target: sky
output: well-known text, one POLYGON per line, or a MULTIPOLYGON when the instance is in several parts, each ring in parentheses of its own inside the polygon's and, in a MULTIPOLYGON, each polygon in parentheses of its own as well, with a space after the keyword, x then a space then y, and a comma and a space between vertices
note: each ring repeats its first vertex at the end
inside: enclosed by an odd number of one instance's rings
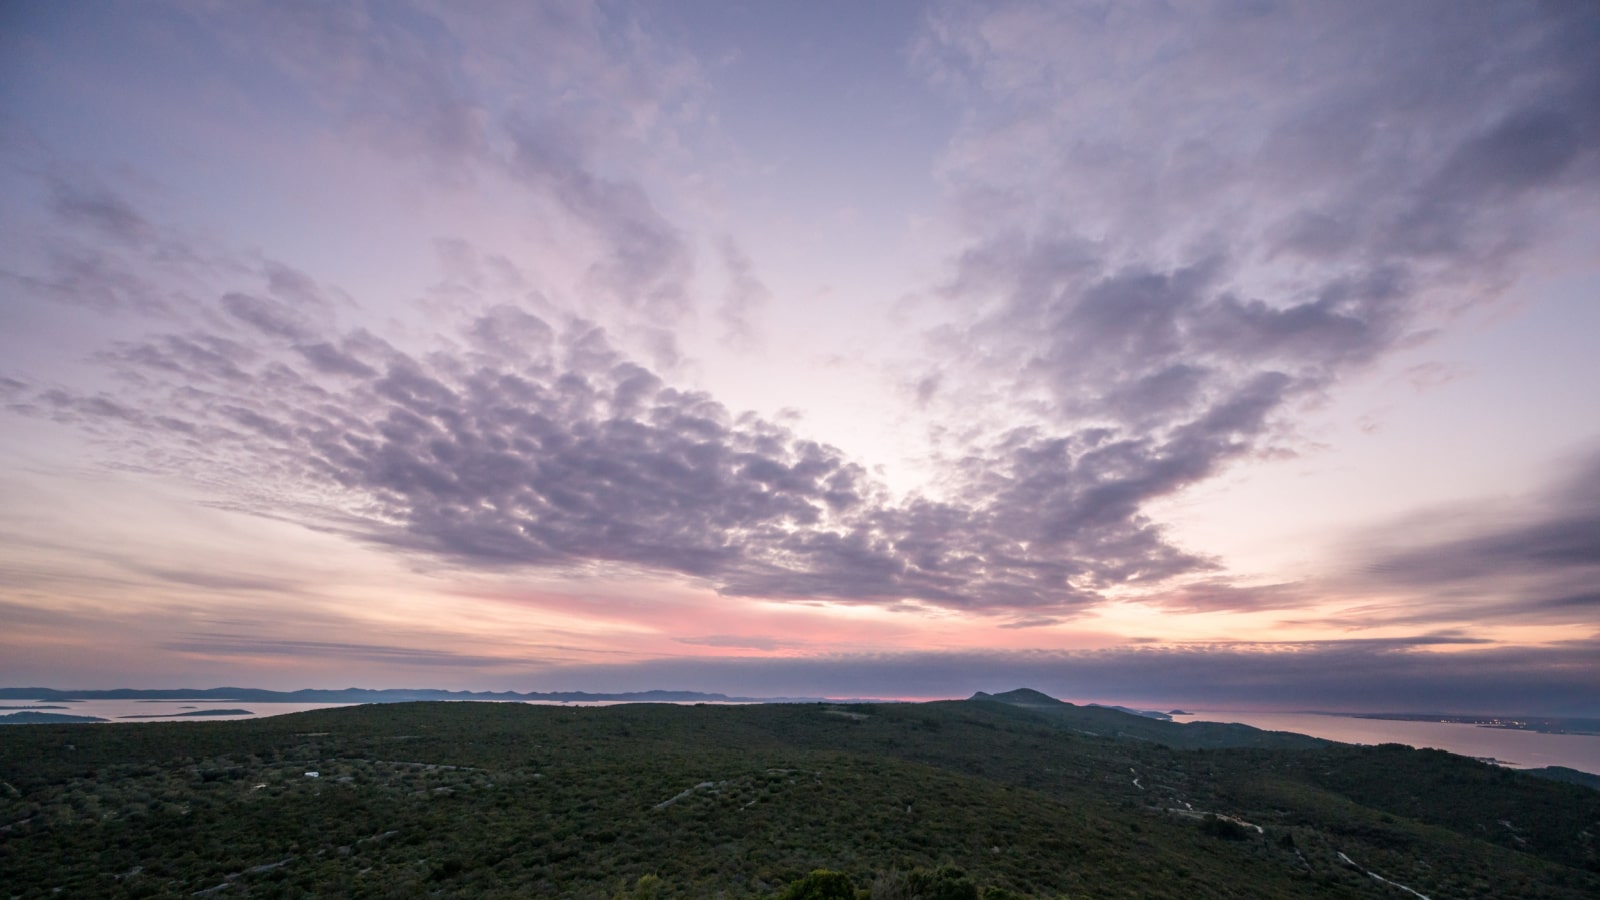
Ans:
POLYGON ((215 686, 714 691, 743 696, 954 697, 1026 686, 1069 699, 1175 706, 1600 715, 1600 60, 1600 8, 1585 2, 879 2, 16 3, 0 12, 0 683, 68 688, 215 686))

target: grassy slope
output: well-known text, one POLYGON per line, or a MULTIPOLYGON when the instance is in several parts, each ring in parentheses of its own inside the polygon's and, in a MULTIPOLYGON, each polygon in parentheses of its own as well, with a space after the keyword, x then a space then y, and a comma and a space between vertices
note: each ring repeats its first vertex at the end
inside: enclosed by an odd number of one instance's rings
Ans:
POLYGON ((566 708, 464 703, 428 703, 354 707, 240 722, 14 727, 0 732, 0 861, 0 884, 14 896, 178 896, 226 884, 222 896, 607 896, 623 882, 658 873, 669 896, 764 895, 817 866, 847 871, 860 885, 889 870, 951 862, 983 883, 1037 896, 1166 897, 1406 897, 1341 863, 1338 854, 1433 897, 1585 897, 1600 894, 1591 835, 1600 834, 1600 793, 1532 779, 1448 755, 1380 748, 1176 750, 1153 741, 1091 737, 1061 713, 982 701, 916 705, 566 708), (1190 809, 1233 816, 1264 828, 1233 841, 1204 831, 1190 809))

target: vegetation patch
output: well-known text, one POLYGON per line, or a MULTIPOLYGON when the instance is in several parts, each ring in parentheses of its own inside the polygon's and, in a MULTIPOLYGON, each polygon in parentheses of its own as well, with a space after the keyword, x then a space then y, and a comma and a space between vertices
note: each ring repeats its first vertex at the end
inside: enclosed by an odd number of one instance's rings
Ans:
POLYGON ((702 897, 1041 898, 1074 897, 1394 897, 1404 888, 1432 897, 1600 897, 1593 835, 1600 834, 1600 792, 1527 776, 1451 755, 1389 747, 1258 745, 1188 749, 1151 739, 1146 719, 1107 709, 1092 714, 1138 720, 1106 731, 1145 729, 1137 740, 1086 736, 1070 713, 981 701, 848 706, 819 705, 546 707, 452 702, 372 705, 233 722, 26 726, 0 730, 0 882, 7 897, 702 897))

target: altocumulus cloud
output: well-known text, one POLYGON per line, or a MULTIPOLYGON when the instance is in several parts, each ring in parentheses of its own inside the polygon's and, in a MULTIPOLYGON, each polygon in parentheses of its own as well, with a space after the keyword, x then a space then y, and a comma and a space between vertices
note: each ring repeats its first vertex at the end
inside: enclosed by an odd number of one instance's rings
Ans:
POLYGON ((1545 235, 1593 206, 1600 181, 1600 59, 1591 50, 1600 25, 1586 5, 1484 4, 1120 4, 1114 11, 1074 3, 947 4, 933 13, 915 54, 919 66, 969 112, 942 166, 967 236, 940 294, 956 321, 931 335, 941 368, 915 381, 918 400, 989 412, 988 426, 961 433, 974 481, 1036 497, 1031 532, 1055 536, 1136 524, 1142 504, 1201 481, 1242 458, 1294 450, 1293 416, 1349 375, 1399 347, 1414 346, 1463 308, 1492 298, 1545 235), (1006 432, 1020 417, 1034 424, 1006 432))
MULTIPOLYGON (((917 400, 956 423, 935 495, 896 498, 858 461, 781 423, 728 410, 715 396, 674 386, 669 366, 640 363, 593 322, 537 307, 523 290, 462 300, 436 342, 420 346, 339 322, 337 294, 291 266, 200 247, 93 177, 46 175, 38 253, 3 277, 25 303, 78 305, 135 319, 152 333, 105 347, 94 359, 115 377, 98 389, 6 377, 9 408, 82 425, 154 467, 230 485, 244 507, 465 566, 635 569, 676 574, 736 595, 1021 612, 1015 624, 1048 625, 1122 587, 1188 582, 1169 602, 1191 610, 1276 608, 1301 602, 1294 586, 1234 588, 1208 559, 1173 545, 1143 510, 1239 461, 1292 444, 1294 413, 1355 371, 1414 341, 1465 304, 1492 297, 1549 228, 1582 212, 1600 181, 1600 67, 1593 10, 1583 4, 1121 4, 1114 13, 1069 3, 953 4, 932 9, 913 48, 916 67, 967 112, 939 167, 960 242, 937 294, 945 323, 928 336, 939 370, 915 374, 917 400)), ((608 325, 673 325, 691 310, 696 240, 641 179, 658 146, 690 146, 703 77, 694 62, 584 5, 529 6, 499 28, 447 6, 404 16, 275 4, 180 12, 296 87, 317 123, 428 169, 441 183, 509 185, 583 272, 581 302, 608 325)), ((1593 524, 1577 512, 1571 520, 1394 557, 1382 571, 1403 582, 1456 585, 1483 558, 1555 567, 1572 586, 1530 600, 1563 610, 1592 604, 1587 545, 1561 548, 1561 528, 1593 524)), ((723 324, 741 340, 769 293, 736 235, 722 242, 723 324)))
POLYGON ((953 501, 895 501, 863 468, 833 449, 751 414, 734 416, 707 394, 677 389, 615 349, 598 326, 575 318, 558 328, 520 308, 500 306, 467 323, 456 351, 411 355, 368 333, 311 334, 308 319, 281 301, 226 291, 218 301, 220 333, 196 330, 125 343, 103 356, 125 387, 93 396, 59 388, 42 389, 12 407, 119 433, 160 464, 190 466, 273 488, 243 499, 264 513, 288 495, 306 521, 348 529, 367 540, 472 566, 573 568, 597 564, 679 573, 737 595, 885 603, 913 600, 957 608, 1069 608, 1096 598, 1095 589, 1156 571, 1164 575, 1204 564, 1166 545, 1133 508, 1095 495, 1096 454, 1065 476, 1080 486, 1040 514, 1027 484, 1035 463, 1022 453, 953 501))

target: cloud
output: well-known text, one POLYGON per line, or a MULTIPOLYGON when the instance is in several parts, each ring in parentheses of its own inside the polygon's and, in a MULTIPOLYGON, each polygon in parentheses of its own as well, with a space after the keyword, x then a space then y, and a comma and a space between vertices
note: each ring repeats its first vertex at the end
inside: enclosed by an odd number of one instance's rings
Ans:
POLYGON ((339 129, 389 157, 426 163, 432 178, 451 189, 491 184, 502 199, 510 190, 527 218, 552 218, 551 230, 566 240, 572 231, 592 237, 586 303, 600 296, 654 324, 675 322, 690 311, 688 284, 696 267, 691 242, 633 170, 661 169, 662 153, 680 142, 675 126, 699 89, 694 61, 652 42, 626 9, 581 1, 557 6, 502 4, 492 16, 465 14, 446 5, 412 4, 370 9, 244 3, 195 13, 201 23, 235 44, 236 52, 280 76, 339 129))
POLYGON ((755 319, 771 300, 771 292, 755 273, 752 261, 733 238, 725 236, 718 246, 728 278, 728 284, 722 303, 716 312, 724 328, 723 340, 737 349, 749 349, 759 344, 759 332, 755 319))
MULTIPOLYGON (((1411 533, 1412 549, 1391 553, 1371 566, 1372 571, 1391 581, 1428 584, 1464 582, 1505 574, 1532 572, 1592 572, 1600 569, 1600 477, 1600 454, 1594 454, 1517 514, 1518 521, 1478 525, 1479 533, 1467 537, 1428 541, 1425 534, 1411 533)), ((1485 518, 1468 514, 1468 520, 1485 518)), ((1453 525, 1460 528, 1459 518, 1453 525)))
POLYGON ((292 310, 285 305, 273 300, 236 292, 231 292, 222 296, 221 305, 227 313, 270 336, 291 339, 300 339, 307 335, 307 330, 292 310))
POLYGON ((606 248, 604 257, 591 265, 590 276, 625 306, 644 310, 669 321, 683 315, 690 307, 686 283, 693 270, 693 259, 684 236, 658 211, 645 190, 636 182, 597 176, 579 156, 573 142, 563 140, 557 124, 515 125, 511 136, 516 148, 511 161, 512 170, 523 182, 552 196, 570 216, 600 236, 606 248))
POLYGON ((139 246, 156 236, 154 227, 122 197, 105 187, 88 182, 72 182, 58 176, 50 184, 54 212, 62 220, 77 227, 93 230, 120 243, 139 246))
MULTIPOLYGON (((215 304, 225 317, 273 337, 295 338, 332 322, 330 293, 307 274, 277 260, 227 251, 168 224, 155 222, 121 191, 107 184, 101 172, 85 166, 39 177, 49 197, 30 225, 30 252, 20 256, 33 266, 0 269, 0 280, 13 286, 17 301, 81 307, 131 320, 154 319, 172 322, 208 321, 211 306, 197 303, 217 279, 249 273, 253 282, 223 292, 215 304)), ((117 171, 121 181, 136 182, 124 172, 117 171)))
POLYGON ((1080 608, 1109 585, 1163 577, 1201 564, 1161 543, 1155 528, 1131 513, 1132 498, 1154 488, 1117 481, 1126 447, 1106 446, 1084 457, 1070 486, 1041 489, 1034 466, 1048 470, 1060 463, 1040 441, 974 482, 958 501, 891 501, 885 488, 840 452, 752 414, 734 415, 708 394, 680 389, 612 347, 603 330, 577 319, 556 327, 525 310, 502 305, 463 325, 463 350, 408 354, 364 332, 324 334, 245 319, 230 337, 196 331, 126 342, 102 357, 124 388, 92 395, 60 387, 38 390, 18 406, 101 431, 116 432, 154 468, 216 473, 216 481, 235 481, 243 507, 347 531, 379 545, 475 567, 618 567, 679 574, 733 595, 891 604, 908 599, 965 609, 1080 608))
MULTIPOLYGON (((70 628, 88 630, 100 622, 99 617, 83 613, 19 602, 0 601, 0 608, 14 633, 38 630, 50 630, 70 628)), ((0 582, 14 589, 33 587, 32 574, 7 569, 0 569, 0 582)))
POLYGON ((422 154, 441 167, 459 164, 482 152, 486 139, 458 46, 436 16, 421 7, 382 9, 248 3, 190 13, 220 41, 231 43, 238 57, 250 59, 299 85, 307 99, 340 123, 390 145, 393 151, 422 154))
POLYGON ((240 366, 260 359, 260 353, 246 344, 219 335, 199 333, 184 335, 168 334, 142 342, 122 343, 101 354, 101 359, 130 371, 141 369, 156 370, 172 375, 190 377, 201 383, 239 383, 248 379, 245 369, 240 366))
POLYGON ((1383 596, 1401 594, 1404 601, 1375 602, 1361 613, 1371 619, 1389 622, 1506 622, 1600 627, 1600 530, 1600 453, 1592 453, 1539 494, 1511 501, 1488 501, 1423 512, 1358 538, 1347 554, 1358 573, 1334 585, 1352 593, 1383 596))
POLYGON ((794 648, 802 645, 796 642, 761 636, 715 635, 693 637, 684 637, 674 638, 677 642, 694 646, 769 651, 794 648))
POLYGON ((147 315, 163 315, 171 312, 171 306, 149 279, 142 277, 118 255, 69 238, 52 241, 41 253, 42 272, 30 273, 10 269, 0 270, 0 277, 20 295, 38 297, 47 302, 80 306, 100 312, 131 310, 147 315))
POLYGON ((416 666, 486 668, 502 667, 508 664, 536 664, 549 661, 523 658, 514 659, 457 653, 451 651, 399 646, 250 637, 223 633, 195 633, 161 644, 163 650, 212 658, 220 656, 251 657, 285 657, 293 659, 328 659, 344 662, 359 662, 416 666))
MULTIPOLYGON (((1087 536, 1133 565, 1096 572, 1095 581, 1204 573, 1208 562, 1169 546, 1142 510, 1243 460, 1293 451, 1296 414, 1359 369, 1419 340, 1466 305, 1491 301, 1519 268, 1536 261, 1543 225, 1583 214, 1600 195, 1600 62, 1573 35, 1594 33, 1593 9, 1485 3, 1460 16, 1458 6, 1193 5, 1129 4, 1108 15, 1091 3, 946 4, 930 12, 913 53, 919 69, 966 112, 940 170, 965 237, 939 294, 948 321, 931 333, 922 399, 965 426, 950 436, 969 465, 962 497, 992 496, 1019 537, 1073 548, 1087 536)), ((1213 590, 1197 604, 1230 603, 1213 590)))
POLYGON ((243 591, 254 592, 264 592, 286 595, 305 591, 305 585, 293 579, 222 573, 189 569, 181 569, 126 563, 127 568, 135 572, 168 583, 227 593, 243 591))
MULTIPOLYGON (((681 198, 660 190, 703 89, 694 62, 653 44, 621 11, 589 4, 522 7, 492 20, 441 7, 410 10, 249 5, 190 11, 268 73, 311 123, 428 170, 448 189, 512 187, 520 226, 558 235, 580 251, 543 258, 579 272, 581 318, 535 292, 534 252, 516 266, 463 240, 439 242, 452 270, 437 292, 449 310, 405 338, 334 324, 332 290, 284 264, 198 249, 95 180, 51 182, 44 194, 53 232, 35 273, 6 275, 32 297, 168 319, 96 356, 116 380, 91 386, 13 385, 14 408, 117 437, 142 466, 233 486, 216 502, 343 532, 393 551, 469 567, 665 572, 732 595, 1001 612, 1013 628, 1056 623, 1117 592, 1164 587, 1172 610, 1275 610, 1301 601, 1296 587, 1232 585, 1214 559, 1173 544, 1149 505, 1292 442, 1296 411, 1470 302, 1486 300, 1534 251, 1540 222, 1577 214, 1596 187, 1596 71, 1583 7, 1330 5, 1229 7, 1130 5, 1109 16, 1081 4, 986 3, 933 8, 914 54, 922 71, 966 111, 940 169, 961 244, 937 293, 945 323, 929 338, 929 364, 907 377, 924 409, 951 422, 935 478, 924 493, 896 498, 863 463, 783 422, 735 411, 621 348, 602 324, 663 328, 688 314, 697 260, 681 198)), ((1396 580, 1461 589, 1473 558, 1565 573, 1527 607, 1584 611, 1593 597, 1553 538, 1581 518, 1384 561, 1396 580)), ((745 339, 767 294, 743 245, 730 236, 717 245, 728 288, 718 313, 731 338, 745 339)))
POLYGON ((330 343, 325 341, 307 345, 297 345, 295 349, 318 373, 334 375, 339 374, 360 377, 374 377, 377 371, 353 355, 335 347, 330 343))
POLYGON ((1227 402, 1268 374, 1287 379, 1269 413, 1276 414, 1396 346, 1444 308, 1490 297, 1552 211, 1581 211, 1600 187, 1600 66, 1572 35, 1592 32, 1592 10, 1484 3, 1463 16, 1424 3, 1382 11, 1266 3, 1249 11, 1136 3, 1106 17, 1081 4, 950 4, 931 15, 916 54, 924 70, 968 108, 968 123, 945 160, 945 177, 967 220, 969 240, 944 291, 949 302, 975 313, 942 334, 941 355, 962 355, 1001 379, 998 394, 1026 398, 1047 421, 1097 420, 1138 433, 1157 432, 1227 402))
POLYGON ((1061 619, 1045 616, 1033 616, 1018 619, 998 625, 1000 628, 1017 630, 1030 628, 1051 626, 1061 623, 1061 619))
MULTIPOLYGON (((134 223, 161 236, 162 256, 132 254, 124 262, 131 276, 184 285, 186 327, 120 343, 98 358, 118 376, 117 388, 40 390, 23 405, 101 432, 118 427, 151 467, 192 466, 282 490, 247 503, 266 514, 282 514, 285 494, 304 497, 318 527, 342 527, 395 550, 424 552, 463 565, 642 568, 695 578, 733 595, 893 604, 909 599, 963 609, 1079 609, 1111 587, 1210 569, 1212 563, 1169 545, 1139 505, 1205 476, 1237 453, 1280 388, 1271 374, 1243 379, 1188 421, 1154 436, 1028 429, 1003 434, 972 454, 941 496, 894 501, 861 464, 780 424, 729 411, 709 395, 681 390, 617 349, 602 328, 525 303, 486 302, 448 341, 403 351, 364 332, 334 327, 322 291, 305 275, 276 263, 252 265, 247 285, 227 254, 191 252, 124 199, 56 204, 80 231, 134 223)), ((692 245, 637 178, 655 143, 675 136, 673 106, 698 92, 696 69, 596 8, 530 12, 495 34, 446 10, 393 13, 247 6, 194 14, 253 38, 239 52, 281 75, 323 117, 363 134, 397 136, 391 149, 457 167, 461 178, 505 176, 557 215, 556 231, 573 224, 599 241, 588 261, 589 284, 649 322, 668 323, 688 309, 692 245), (516 75, 515 101, 490 110, 480 101, 507 78, 492 52, 469 64, 450 35, 499 48, 521 33, 551 53, 516 75)), ((730 282, 724 323, 744 334, 765 291, 743 249, 730 238, 720 247, 730 282)), ((1178 368, 1142 387, 1142 400, 1155 409, 1197 389, 1198 373, 1178 368)), ((56 284, 58 294, 95 298, 114 278, 56 284)), ((456 242, 461 289, 472 290, 470 246, 456 242)), ((1098 320, 1137 339, 1107 302, 1098 320)), ((1131 280, 1105 285, 1107 295, 1145 289, 1131 280)))
MULTIPOLYGON (((11 407, 117 438, 141 466, 236 485, 217 501, 468 567, 643 570, 686 577, 730 595, 893 605, 909 600, 970 610, 1048 609, 1058 616, 1096 602, 1106 588, 1208 568, 1210 563, 1171 547, 1137 510, 1142 498, 1169 491, 1204 473, 1185 457, 1251 424, 1255 392, 1272 393, 1270 378, 1159 441, 1108 442, 1095 432, 1063 439, 1025 429, 1006 436, 991 458, 972 457, 948 497, 897 500, 858 462, 777 422, 730 411, 708 393, 682 390, 617 348, 599 325, 528 304, 500 303, 470 314, 430 348, 404 350, 361 328, 335 326, 325 289, 289 266, 185 249, 170 232, 155 228, 175 253, 133 258, 130 266, 174 278, 217 301, 194 309, 185 325, 117 343, 95 357, 115 378, 98 390, 53 386, 20 390, 11 407), (1163 457, 1147 471, 1133 472, 1130 459, 1163 457)), ((472 281, 476 255, 459 241, 449 247, 453 276, 472 281)))
POLYGON ((1316 590, 1305 584, 1283 583, 1259 585, 1239 585, 1222 578, 1204 578, 1159 591, 1144 600, 1171 610, 1185 612, 1219 612, 1291 609, 1316 599, 1316 590))

